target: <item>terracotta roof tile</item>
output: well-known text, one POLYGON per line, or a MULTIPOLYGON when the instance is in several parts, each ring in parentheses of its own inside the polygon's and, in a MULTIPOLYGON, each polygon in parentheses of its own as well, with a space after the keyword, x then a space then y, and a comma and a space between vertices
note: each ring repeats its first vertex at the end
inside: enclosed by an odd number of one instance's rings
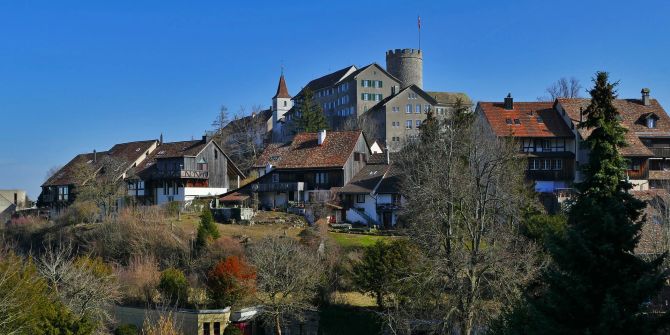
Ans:
MULTIPOLYGON (((670 136, 670 119, 658 102, 652 98, 651 106, 643 106, 639 100, 629 99, 616 99, 614 104, 621 116, 622 125, 629 130, 624 136, 628 145, 620 150, 623 156, 628 156, 650 157, 654 154, 641 142, 640 137, 649 137, 670 136), (658 116, 657 128, 652 129, 648 128, 639 121, 642 116, 651 112, 658 116)), ((578 128, 580 121, 580 113, 587 108, 590 103, 590 99, 580 98, 560 98, 556 101, 567 113, 574 126, 579 132, 582 138, 585 139, 591 134, 592 129, 582 128, 578 128)))
POLYGON ((513 110, 508 110, 504 108, 503 103, 491 102, 480 102, 479 107, 494 132, 498 136, 531 137, 573 137, 572 132, 553 108, 552 102, 515 102, 513 110))
POLYGON ((281 74, 280 79, 278 85, 277 91, 273 99, 276 98, 291 98, 288 91, 284 76, 285 75, 281 74))
POLYGON ((359 138, 363 133, 359 130, 354 131, 328 131, 325 140, 322 145, 318 145, 317 137, 317 133, 300 133, 296 135, 291 143, 283 144, 273 144, 268 146, 253 167, 265 167, 268 163, 273 165, 276 168, 284 168, 288 169, 299 168, 322 168, 343 167, 354 149, 359 138))

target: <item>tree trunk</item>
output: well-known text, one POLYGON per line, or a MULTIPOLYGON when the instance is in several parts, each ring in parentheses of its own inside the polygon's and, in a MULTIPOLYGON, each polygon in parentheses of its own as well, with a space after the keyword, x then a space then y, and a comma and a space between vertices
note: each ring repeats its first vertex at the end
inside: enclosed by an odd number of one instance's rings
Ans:
POLYGON ((378 291, 377 293, 376 291, 376 302, 379 308, 383 308, 383 297, 382 292, 378 291))
POLYGON ((274 316, 275 330, 275 335, 281 335, 282 331, 281 333, 280 317, 278 313, 277 315, 274 316))

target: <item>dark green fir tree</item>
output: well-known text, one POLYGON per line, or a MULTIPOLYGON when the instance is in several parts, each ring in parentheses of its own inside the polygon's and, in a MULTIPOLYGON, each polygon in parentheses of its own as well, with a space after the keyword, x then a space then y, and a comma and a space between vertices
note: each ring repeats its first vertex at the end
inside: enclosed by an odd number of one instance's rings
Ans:
POLYGON ((626 129, 620 124, 618 112, 614 105, 617 83, 610 83, 606 72, 598 72, 594 81, 594 88, 590 91, 591 103, 584 111, 585 119, 581 126, 593 130, 586 140, 591 153, 589 163, 584 169, 585 179, 577 185, 579 193, 568 214, 568 223, 564 234, 557 235, 548 242, 547 249, 551 256, 553 263, 544 274, 538 288, 528 294, 525 306, 508 315, 507 329, 497 333, 518 334, 654 334, 666 323, 666 316, 656 317, 644 311, 644 303, 658 294, 664 280, 661 265, 666 255, 662 255, 651 260, 646 260, 633 253, 638 242, 643 218, 642 212, 645 205, 630 193, 631 185, 627 180, 626 171, 627 161, 618 150, 624 146, 626 129))
POLYGON ((308 87, 303 90, 303 97, 299 107, 300 115, 298 119, 297 119, 295 131, 298 132, 315 132, 326 129, 329 129, 327 120, 321 107, 314 99, 313 93, 308 87))

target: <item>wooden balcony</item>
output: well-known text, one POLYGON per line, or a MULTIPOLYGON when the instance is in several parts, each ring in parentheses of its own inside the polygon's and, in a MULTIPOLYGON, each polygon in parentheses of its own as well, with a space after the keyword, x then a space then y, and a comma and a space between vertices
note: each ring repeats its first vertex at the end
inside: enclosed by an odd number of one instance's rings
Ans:
POLYGON ((666 158, 670 158, 670 147, 649 147, 649 148, 652 152, 654 155, 654 157, 666 158))
POLYGON ((208 171, 204 170, 186 170, 183 169, 179 170, 157 170, 153 175, 153 179, 208 179, 208 171))
POLYGON ((304 191, 304 182, 280 182, 276 183, 265 183, 255 184, 251 186, 252 191, 257 192, 281 192, 300 191, 304 191))

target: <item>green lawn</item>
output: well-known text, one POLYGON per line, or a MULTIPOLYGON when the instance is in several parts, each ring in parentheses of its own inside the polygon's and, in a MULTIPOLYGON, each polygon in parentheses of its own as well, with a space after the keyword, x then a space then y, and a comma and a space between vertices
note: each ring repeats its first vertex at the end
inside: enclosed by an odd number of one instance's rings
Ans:
POLYGON ((338 243, 342 247, 346 249, 353 248, 360 248, 370 246, 377 242, 379 240, 388 240, 393 239, 398 237, 357 234, 330 232, 329 233, 330 237, 338 243))

